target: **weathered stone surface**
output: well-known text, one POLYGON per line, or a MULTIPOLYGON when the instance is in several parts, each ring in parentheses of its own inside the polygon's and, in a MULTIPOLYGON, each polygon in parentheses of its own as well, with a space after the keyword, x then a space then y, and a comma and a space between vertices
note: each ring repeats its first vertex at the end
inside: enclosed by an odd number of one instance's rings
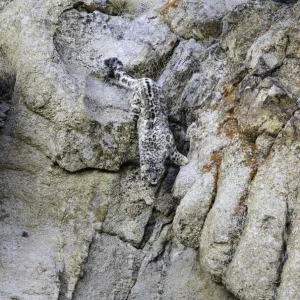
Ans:
POLYGON ((246 59, 249 69, 252 74, 261 76, 265 76, 273 71, 277 68, 282 64, 286 54, 286 50, 288 42, 287 30, 269 30, 266 34, 258 38, 253 44, 248 51, 246 59))
POLYGON ((216 163, 210 158, 229 142, 226 139, 219 136, 217 132, 219 124, 218 122, 221 118, 217 111, 209 110, 199 116, 199 122, 190 125, 188 132, 190 143, 190 154, 189 158, 190 162, 186 166, 182 167, 180 172, 177 177, 174 185, 173 192, 174 197, 182 199, 187 194, 189 190, 196 182, 202 178, 201 173, 206 165, 209 166, 216 163), (209 132, 203 130, 203 128, 208 128, 209 132), (209 144, 207 140, 211 141, 209 144))
POLYGON ((189 128, 188 134, 190 141, 190 160, 189 164, 182 168, 176 179, 173 191, 174 197, 182 199, 181 203, 177 209, 174 221, 174 230, 178 239, 186 246, 196 248, 199 246, 199 241, 203 225, 207 215, 214 202, 217 185, 218 168, 220 163, 218 151, 228 144, 228 140, 219 136, 217 132, 219 121, 221 117, 217 111, 212 111, 206 110, 205 113, 201 114, 197 123, 193 123, 189 128), (209 132, 203 130, 203 128, 209 128, 209 132))
POLYGON ((284 61, 283 65, 278 72, 283 84, 293 93, 299 98, 300 94, 299 83, 298 79, 300 74, 299 73, 299 58, 295 59, 291 58, 284 61))
POLYGON ((299 264, 297 263, 299 259, 299 232, 298 234, 299 214, 298 212, 299 206, 298 192, 299 188, 299 156, 298 152, 299 142, 299 128, 300 120, 299 111, 297 111, 285 127, 282 136, 283 143, 289 150, 286 156, 286 165, 287 169, 285 171, 288 177, 288 182, 287 186, 288 194, 287 205, 286 226, 283 238, 284 238, 284 247, 281 256, 281 268, 282 272, 279 277, 280 283, 278 290, 278 299, 297 299, 300 293, 299 286, 299 264), (292 164, 294 168, 290 168, 292 164))
MULTIPOLYGON (((82 264, 87 256, 90 241, 93 235, 94 229, 98 223, 92 207, 97 211, 99 204, 98 198, 94 194, 100 195, 105 188, 106 177, 113 177, 114 175, 105 175, 95 172, 88 174, 77 174, 74 182, 74 176, 61 171, 59 168, 51 166, 51 161, 34 148, 19 141, 18 146, 19 160, 14 160, 14 152, 3 158, 6 162, 1 172, 1 208, 3 213, 1 237, 1 259, 4 266, 1 276, 3 300, 18 297, 22 299, 57 299, 59 294, 64 294, 66 299, 70 299, 82 268, 82 264), (21 163, 26 156, 27 168, 21 163), (21 269, 23 275, 19 278, 18 273, 21 269), (11 165, 8 161, 14 161, 11 165), (5 165, 11 166, 5 169, 5 165)), ((16 141, 2 139, 3 143, 13 145, 16 141)))
POLYGON ((215 280, 220 280, 227 266, 231 260, 240 235, 242 231, 246 215, 245 207, 243 201, 247 195, 248 189, 252 174, 254 172, 253 167, 251 148, 244 146, 244 152, 241 145, 236 144, 226 149, 226 153, 220 155, 219 168, 216 175, 218 179, 214 204, 207 217, 202 232, 200 246, 200 251, 201 263, 205 270, 208 270, 215 280))
MULTIPOLYGON (((273 155, 274 141, 277 147, 284 142, 280 138, 282 129, 291 121, 297 129, 293 116, 298 107, 297 90, 291 85, 286 73, 282 73, 285 65, 291 61, 287 55, 287 48, 295 49, 287 43, 289 27, 293 27, 293 21, 288 22, 281 12, 277 13, 283 18, 270 32, 265 26, 266 35, 261 32, 251 36, 237 32, 247 24, 234 19, 231 24, 239 24, 235 33, 234 26, 223 35, 221 45, 246 38, 251 40, 244 41, 243 45, 234 44, 232 55, 224 48, 228 62, 229 80, 238 80, 230 88, 223 84, 225 88, 221 93, 223 97, 219 106, 224 115, 216 113, 216 118, 212 119, 212 114, 207 111, 207 101, 201 112, 193 111, 197 121, 189 130, 192 136, 189 155, 193 164, 182 169, 177 178, 174 188, 174 195, 182 199, 181 203, 176 212, 174 223, 175 233, 181 242, 195 248, 200 247, 200 263, 211 275, 213 279, 221 282, 240 299, 268 299, 273 297, 279 284, 282 265, 289 254, 285 254, 285 237, 287 202, 287 184, 292 181, 293 175, 285 176, 287 170, 295 161, 295 166, 288 174, 297 174, 296 158, 280 151, 273 166, 264 171, 273 155), (200 177, 204 170, 212 171, 212 164, 208 164, 208 153, 213 154, 212 147, 218 152, 219 177, 217 181, 216 197, 208 214, 201 206, 202 200, 197 203, 196 199, 204 196, 208 203, 211 196, 199 185, 198 197, 188 197, 196 185, 197 177, 188 174, 188 168, 193 169, 198 162, 196 174, 200 177), (260 212, 263 216, 270 209, 275 220, 265 234, 257 224, 260 212), (248 63, 242 74, 237 68, 238 58, 248 53, 248 63), (212 125, 203 116, 209 117, 217 124, 214 131, 212 125), (264 77, 274 71, 275 76, 261 80, 257 75, 264 77), (277 204, 264 200, 264 197, 271 197, 277 204), (263 59, 266 68, 262 70, 260 63, 263 59), (251 205, 255 205, 255 212, 250 213, 251 205), (199 167, 199 160, 203 162, 204 169, 199 167), (204 225, 202 225, 203 216, 207 214, 204 225), (255 175, 257 167, 262 174, 255 175), (280 164, 279 157, 287 161, 280 164), (255 200, 264 202, 256 205, 255 200), (226 138, 221 142, 220 136, 226 138), (254 75, 244 77, 248 73, 254 75), (180 228, 180 221, 184 226, 180 228), (250 183, 255 176, 255 181, 250 183)), ((279 8, 270 4, 268 12, 262 10, 261 4, 243 6, 251 10, 250 17, 261 14, 261 23, 271 18, 270 12, 279 8)), ((188 96, 192 98, 193 108, 197 107, 202 99, 197 98, 202 87, 192 89, 196 96, 187 89, 188 96)), ((239 7, 225 18, 225 21, 238 11, 244 13, 239 7)), ((201 77, 197 73, 191 78, 197 83, 201 77)), ((296 295, 297 290, 291 290, 290 295, 296 295)), ((284 136, 290 126, 283 130, 284 136)), ((279 288, 282 296, 284 288, 279 288)), ((201 69, 205 69, 200 61, 201 69)), ((217 87, 213 92, 220 91, 217 87)), ((292 70, 297 70, 296 65, 292 70)), ((291 250, 294 256, 295 251, 291 250)))
MULTIPOLYGON (((284 262, 286 242, 285 239, 288 210, 288 205, 287 200, 290 194, 289 184, 294 182, 299 167, 292 150, 289 146, 282 146, 281 144, 285 139, 283 132, 278 138, 270 156, 259 170, 253 182, 247 203, 248 209, 248 213, 246 227, 233 259, 228 269, 226 276, 226 284, 234 294, 243 299, 269 299, 274 298, 276 287, 280 282, 280 274, 281 266, 284 262), (259 276, 260 280, 253 280, 259 276), (290 167, 292 163, 294 165, 292 169, 290 167)), ((290 124, 285 128, 289 130, 290 124)))
POLYGON ((265 79, 262 81, 254 77, 246 77, 241 83, 241 87, 238 91, 241 103, 237 109, 238 119, 240 130, 254 140, 259 135, 265 133, 271 136, 276 136, 281 130, 293 114, 297 108, 296 99, 291 98, 281 84, 275 79, 270 77, 265 79))
POLYGON ((187 41, 180 41, 173 54, 171 59, 159 79, 159 84, 164 87, 164 92, 167 96, 172 105, 180 107, 180 103, 178 103, 178 98, 182 93, 187 81, 189 80, 193 73, 197 72, 200 66, 200 59, 205 53, 205 47, 198 43, 194 40, 189 40, 187 41))
POLYGON ((0 259, 0 298, 4 300, 155 299, 226 300, 299 299, 299 172, 299 134, 300 130, 299 105, 299 31, 300 3, 295 1, 167 1, 139 2, 133 12, 112 16, 91 8, 92 1, 22 0, 0 2, 0 259), (130 92, 116 85, 103 71, 102 59, 108 56, 118 56, 133 76, 153 76, 163 87, 168 103, 170 122, 179 149, 189 157, 189 164, 181 168, 168 165, 165 178, 157 187, 148 187, 140 180, 139 173, 136 129, 128 117, 130 92))
POLYGON ((132 290, 128 299, 150 299, 155 297, 158 299, 172 299, 176 300, 185 299, 194 300, 207 299, 217 299, 232 300, 236 299, 221 286, 211 282, 209 278, 200 268, 195 262, 197 254, 195 250, 183 246, 175 239, 171 239, 165 246, 165 250, 157 260, 150 262, 144 270, 139 273, 138 280, 132 290))
POLYGON ((220 101, 221 95, 219 91, 223 77, 225 61, 224 55, 216 45, 207 48, 202 44, 193 40, 181 41, 172 56, 163 73, 159 78, 159 82, 164 88, 164 92, 169 104, 171 118, 176 120, 176 122, 183 123, 185 122, 188 127, 196 118, 195 113, 196 109, 202 108, 206 106, 211 106, 220 101), (218 69, 218 73, 212 72, 213 69, 218 69), (213 89, 210 87, 217 86, 213 89))
POLYGON ((216 166, 213 166, 211 171, 202 175, 189 189, 188 193, 184 197, 181 202, 174 219, 174 231, 177 237, 185 246, 195 248, 199 247, 199 239, 202 228, 207 215, 213 203, 215 195, 216 189, 216 179, 217 173, 216 166))
POLYGON ((210 0, 190 0, 174 1, 170 0, 162 7, 160 11, 166 21, 174 32, 185 39, 192 39, 210 41, 219 37, 222 31, 222 18, 227 12, 232 10, 236 5, 248 2, 248 0, 240 0, 226 1, 220 0, 214 1, 213 6, 210 0))
POLYGON ((169 31, 166 25, 161 22, 155 14, 145 15, 132 22, 128 19, 113 17, 107 22, 108 16, 96 11, 94 13, 80 12, 75 9, 69 9, 75 2, 65 3, 63 7, 60 2, 53 1, 53 8, 46 3, 32 10, 32 6, 36 6, 34 0, 32 4, 19 2, 4 11, 1 15, 1 23, 3 51, 13 63, 18 73, 17 85, 27 106, 35 112, 51 121, 51 133, 50 137, 52 141, 51 156, 59 165, 69 171, 73 171, 92 167, 116 171, 127 161, 132 160, 136 155, 135 144, 131 147, 131 134, 133 125, 128 118, 128 99, 130 95, 88 75, 92 74, 97 77, 101 74, 102 60, 103 56, 118 56, 130 69, 137 68, 140 73, 150 71, 145 69, 145 58, 149 59, 158 64, 169 55, 176 43, 176 36, 169 31), (14 17, 19 14, 21 21, 20 27, 12 26, 14 17), (126 55, 130 47, 131 56, 126 55), (19 35, 25 38, 22 43, 19 35), (57 27, 51 26, 52 22, 57 27), (105 92, 94 92, 96 90, 105 92))
POLYGON ((154 192, 150 187, 144 186, 139 177, 139 168, 132 168, 134 169, 122 172, 120 180, 120 185, 115 188, 111 197, 111 201, 107 203, 103 204, 103 213, 105 213, 102 227, 101 226, 101 231, 117 236, 123 240, 130 242, 137 246, 141 244, 144 234, 145 228, 152 214, 152 205, 154 201, 154 192))
POLYGON ((138 269, 138 260, 140 251, 130 245, 119 240, 118 237, 111 236, 104 234, 97 234, 94 238, 90 251, 89 260, 85 267, 85 275, 81 281, 77 285, 74 299, 82 300, 83 299, 89 300, 96 299, 126 299, 134 283, 138 269))
POLYGON ((279 8, 278 4, 270 1, 265 2, 261 1, 249 1, 249 3, 237 6, 233 11, 227 14, 223 20, 223 30, 221 40, 221 48, 225 51, 228 61, 232 66, 231 70, 232 74, 229 78, 234 76, 237 72, 240 64, 244 64, 248 51, 255 40, 267 31, 273 23, 273 18, 274 14, 279 8))
POLYGON ((80 12, 74 9, 65 12, 60 16, 59 27, 55 36, 55 46, 64 62, 78 69, 87 73, 93 73, 101 78, 103 70, 103 64, 102 59, 109 57, 117 57, 123 62, 127 69, 132 70, 139 74, 148 73, 152 75, 157 73, 160 68, 161 61, 164 60, 176 44, 177 38, 159 18, 157 14, 152 11, 133 20, 118 16, 109 16, 98 11, 91 13, 84 11, 80 12), (151 70, 150 67, 159 69, 151 70), (151 60, 151 66, 147 64, 151 60), (87 43, 91 46, 86 47, 87 43))

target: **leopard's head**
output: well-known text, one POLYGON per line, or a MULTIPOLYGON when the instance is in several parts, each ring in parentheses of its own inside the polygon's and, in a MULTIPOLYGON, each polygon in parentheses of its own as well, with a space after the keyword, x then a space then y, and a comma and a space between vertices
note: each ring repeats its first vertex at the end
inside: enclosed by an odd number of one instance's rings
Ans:
POLYGON ((109 77, 114 77, 114 73, 118 68, 123 67, 123 65, 121 61, 117 58, 115 57, 112 58, 104 59, 104 65, 107 71, 109 77))
POLYGON ((151 185, 155 185, 159 183, 163 176, 165 171, 165 167, 163 163, 159 161, 159 162, 148 161, 145 165, 142 166, 141 170, 142 178, 147 180, 151 185))

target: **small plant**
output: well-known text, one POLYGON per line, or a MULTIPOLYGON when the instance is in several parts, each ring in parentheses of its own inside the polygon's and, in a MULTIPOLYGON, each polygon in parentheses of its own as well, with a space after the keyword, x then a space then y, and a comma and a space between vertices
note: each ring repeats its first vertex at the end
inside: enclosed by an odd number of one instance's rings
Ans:
POLYGON ((97 10, 107 14, 116 16, 117 15, 123 15, 127 13, 130 13, 134 11, 137 5, 142 0, 105 0, 101 1, 97 0, 94 0, 92 3, 88 4, 89 5, 80 3, 77 7, 82 7, 89 13, 91 13, 97 10))
POLYGON ((103 11, 105 13, 112 15, 123 15, 127 13, 131 13, 136 7, 138 0, 107 0, 105 6, 102 7, 101 11, 103 11))
POLYGON ((160 14, 164 15, 164 13, 165 15, 170 7, 177 8, 179 3, 179 0, 168 0, 159 10, 160 14))
POLYGON ((113 9, 113 13, 117 15, 122 15, 122 14, 131 12, 133 10, 135 5, 134 1, 126 0, 109 0, 108 3, 111 7, 113 9))

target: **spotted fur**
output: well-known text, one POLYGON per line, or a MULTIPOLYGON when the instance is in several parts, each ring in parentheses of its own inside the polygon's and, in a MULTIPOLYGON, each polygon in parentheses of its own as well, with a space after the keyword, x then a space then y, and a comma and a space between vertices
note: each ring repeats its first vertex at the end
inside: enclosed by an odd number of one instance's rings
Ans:
POLYGON ((169 127, 166 111, 166 102, 161 89, 151 78, 144 78, 136 79, 127 74, 121 61, 116 58, 110 58, 103 61, 106 67, 110 76, 116 79, 120 85, 133 90, 133 96, 130 101, 131 109, 131 118, 137 121, 138 134, 139 138, 139 151, 140 157, 141 177, 148 180, 153 185, 157 184, 162 177, 165 171, 165 160, 169 157, 174 164, 182 166, 188 163, 188 159, 177 151, 174 139, 169 127))

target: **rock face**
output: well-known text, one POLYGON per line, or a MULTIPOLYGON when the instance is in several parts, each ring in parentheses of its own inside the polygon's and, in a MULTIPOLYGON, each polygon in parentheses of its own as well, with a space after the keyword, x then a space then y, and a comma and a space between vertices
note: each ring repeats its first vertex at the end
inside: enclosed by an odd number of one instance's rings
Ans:
POLYGON ((0 265, 0 300, 35 300, 154 299, 227 300, 300 299, 299 199, 300 99, 300 5, 299 1, 244 0, 238 1, 205 0, 157 1, 147 5, 138 0, 133 9, 117 15, 109 15, 96 9, 101 1, 12 0, 0 2, 0 265), (134 77, 150 76, 162 85, 168 102, 169 120, 179 149, 189 157, 189 164, 178 169, 168 165, 166 176, 159 186, 146 186, 139 177, 136 125, 128 117, 131 92, 116 85, 104 75, 102 59, 116 55, 134 77))

